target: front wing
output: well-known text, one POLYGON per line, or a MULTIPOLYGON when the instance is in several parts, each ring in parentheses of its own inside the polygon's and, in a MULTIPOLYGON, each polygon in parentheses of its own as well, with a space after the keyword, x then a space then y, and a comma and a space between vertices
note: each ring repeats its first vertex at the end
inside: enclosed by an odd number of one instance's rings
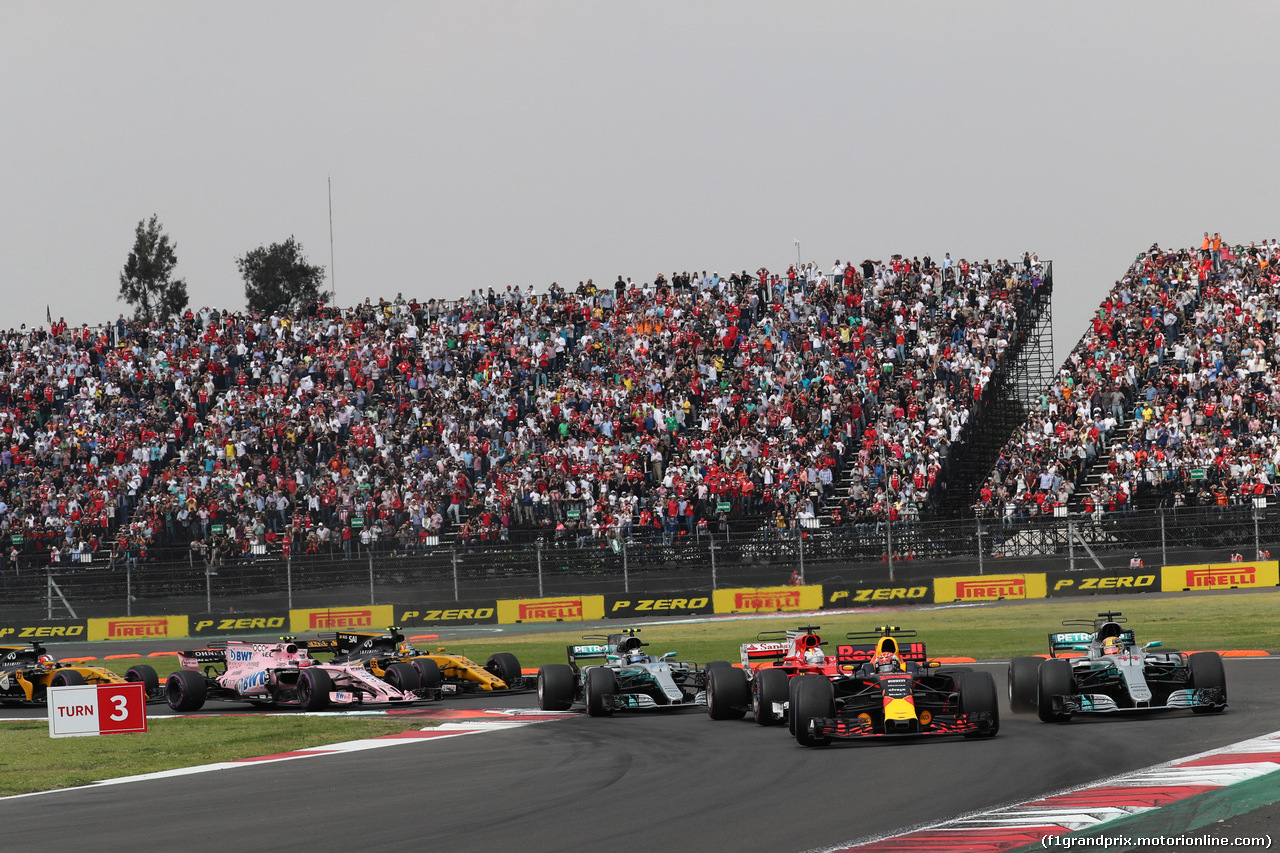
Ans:
POLYGON ((1153 711, 1180 710, 1200 708, 1216 708, 1225 707, 1226 702, 1221 689, 1215 687, 1199 689, 1193 688, 1171 691, 1166 704, 1148 704, 1131 707, 1123 707, 1110 695, 1097 693, 1051 696, 1050 700, 1055 714, 1110 714, 1141 713, 1153 711))
POLYGON ((811 736, 850 739, 943 736, 952 736, 983 732, 989 729, 992 722, 988 713, 981 713, 951 715, 935 714, 927 725, 920 725, 918 720, 904 721, 912 724, 898 728, 889 727, 879 728, 870 718, 858 717, 814 718, 809 720, 809 731, 811 736))

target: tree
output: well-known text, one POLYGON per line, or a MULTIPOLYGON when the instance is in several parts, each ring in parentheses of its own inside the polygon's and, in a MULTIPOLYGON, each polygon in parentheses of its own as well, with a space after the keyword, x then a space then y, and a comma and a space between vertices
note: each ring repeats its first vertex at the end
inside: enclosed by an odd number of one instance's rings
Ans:
POLYGON ((185 280, 172 278, 177 263, 176 246, 163 231, 156 214, 149 219, 140 221, 136 227, 134 248, 129 255, 120 276, 120 290, 118 298, 133 307, 135 319, 145 321, 159 320, 163 323, 182 314, 189 302, 185 280))
POLYGON ((331 294, 321 289, 325 274, 325 267, 308 264, 301 247, 291 235, 285 242, 256 248, 235 260, 245 282, 245 297, 248 308, 253 311, 301 314, 313 309, 316 304, 330 299, 331 294))

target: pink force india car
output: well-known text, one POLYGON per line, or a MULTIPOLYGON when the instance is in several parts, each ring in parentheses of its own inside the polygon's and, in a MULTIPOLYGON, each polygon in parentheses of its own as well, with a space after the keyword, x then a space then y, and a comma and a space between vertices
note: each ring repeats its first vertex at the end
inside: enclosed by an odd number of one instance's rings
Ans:
POLYGON ((420 688, 416 670, 407 664, 393 664, 397 669, 395 683, 373 675, 360 662, 322 663, 311 657, 307 644, 287 637, 276 643, 230 641, 179 653, 180 669, 170 674, 165 684, 165 698, 172 710, 186 712, 198 710, 209 700, 244 702, 259 706, 293 707, 308 711, 320 711, 331 705, 406 704, 439 697, 436 688, 420 688))

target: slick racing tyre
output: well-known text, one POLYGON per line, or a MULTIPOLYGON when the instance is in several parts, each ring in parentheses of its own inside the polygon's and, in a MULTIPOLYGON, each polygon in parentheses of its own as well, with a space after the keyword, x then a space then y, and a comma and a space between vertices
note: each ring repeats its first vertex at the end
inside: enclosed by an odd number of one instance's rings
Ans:
POLYGON ((393 687, 403 692, 411 692, 419 689, 420 683, 419 670, 407 662, 396 662, 388 665, 385 670, 384 680, 393 687))
POLYGON ((165 682, 165 701, 173 711, 188 712, 199 710, 205 702, 207 684, 202 674, 189 670, 179 670, 172 673, 165 682))
POLYGON ((574 699, 575 675, 569 664, 550 664, 540 667, 537 679, 538 707, 544 711, 564 711, 571 709, 574 699))
POLYGON ((966 714, 985 713, 989 715, 990 726, 987 730, 965 733, 966 738, 985 738, 994 737, 999 731, 999 714, 998 693, 993 676, 987 672, 976 671, 963 674, 957 682, 961 711, 966 714))
POLYGON ((78 670, 66 669, 55 672, 49 683, 50 687, 71 686, 82 685, 86 683, 83 676, 78 670))
POLYGON ((412 663, 418 673, 420 689, 429 690, 440 685, 442 678, 438 664, 430 658, 415 658, 412 663))
POLYGON ((831 718, 835 716, 834 688, 830 680, 822 676, 808 675, 794 677, 791 682, 795 685, 791 717, 794 721, 794 731, 797 742, 802 746, 822 746, 828 744, 832 738, 825 735, 818 736, 810 735, 809 724, 812 719, 831 718))
POLYGON ((1037 657, 1017 657, 1010 661, 1008 672, 1008 695, 1011 712, 1018 714, 1028 714, 1037 712, 1037 675, 1042 659, 1037 657))
POLYGON ((1192 709, 1195 714, 1220 713, 1226 706, 1226 693, 1225 672, 1221 656, 1215 652, 1198 652, 1188 656, 1190 686, 1198 689, 1217 688, 1221 689, 1221 704, 1203 705, 1192 709))
MULTIPOLYGON (((321 711, 329 705, 332 682, 328 674, 325 670, 314 667, 310 667, 299 671, 296 695, 299 707, 306 711, 321 711)), ((393 666, 406 666, 403 664, 393 664, 393 666)), ((416 670, 413 675, 416 679, 416 670)))
POLYGON ((157 694, 159 686, 158 676, 152 665, 140 664, 129 668, 125 675, 126 682, 141 682, 148 698, 152 698, 157 694))
POLYGON ((729 661, 713 661, 706 663, 703 667, 703 672, 709 674, 712 670, 724 668, 733 668, 729 661))
POLYGON ((789 678, 783 669, 762 669, 756 672, 753 682, 753 716, 756 723, 765 726, 777 725, 783 721, 783 716, 775 712, 774 705, 788 701, 788 686, 789 678))
POLYGON ((1070 662, 1063 659, 1050 659, 1042 662, 1038 669, 1037 685, 1038 699, 1038 716, 1044 722, 1070 722, 1071 714, 1054 710, 1052 699, 1057 696, 1070 696, 1076 693, 1074 679, 1070 662))
POLYGON ((522 672, 520 664, 516 656, 510 653, 503 652, 489 656, 484 668, 493 675, 502 680, 509 689, 517 684, 522 677, 522 672))
POLYGON ((744 717, 749 700, 749 690, 745 673, 741 670, 730 667, 719 667, 707 672, 706 700, 708 715, 714 720, 740 719, 744 717))
POLYGON ((596 717, 613 715, 613 702, 617 687, 616 677, 613 670, 604 666, 594 666, 584 670, 585 697, 588 715, 596 717))

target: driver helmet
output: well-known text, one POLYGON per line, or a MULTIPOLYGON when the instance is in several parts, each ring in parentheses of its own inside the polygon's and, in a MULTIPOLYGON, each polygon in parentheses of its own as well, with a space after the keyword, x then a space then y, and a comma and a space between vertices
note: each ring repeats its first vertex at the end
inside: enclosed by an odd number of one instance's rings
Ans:
POLYGON ((638 649, 634 649, 628 655, 628 663, 643 663, 648 662, 648 656, 642 651, 638 649))
POLYGON ((804 654, 804 659, 806 664, 823 664, 825 661, 825 655, 821 648, 816 646, 806 650, 804 654))
POLYGON ((41 654, 38 659, 38 663, 44 665, 52 665, 56 662, 52 655, 48 654, 41 654))
POLYGON ((874 662, 874 668, 877 673, 891 673, 901 670, 901 662, 896 654, 889 652, 883 652, 876 656, 874 662))
POLYGON ((1118 637, 1106 637, 1102 643, 1102 651, 1104 655, 1116 655, 1120 654, 1121 649, 1118 637))

